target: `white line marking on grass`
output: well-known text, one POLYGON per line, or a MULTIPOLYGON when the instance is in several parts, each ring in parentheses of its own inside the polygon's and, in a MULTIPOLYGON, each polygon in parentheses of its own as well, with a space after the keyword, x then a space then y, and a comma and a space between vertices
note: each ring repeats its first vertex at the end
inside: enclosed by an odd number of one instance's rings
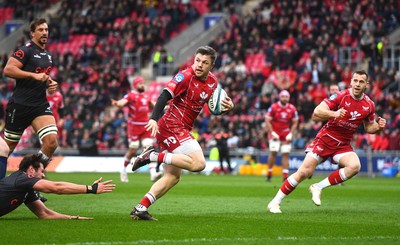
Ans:
POLYGON ((277 240, 301 240, 305 241, 308 240, 312 240, 316 241, 321 240, 337 240, 341 241, 350 240, 375 240, 394 239, 399 239, 400 237, 400 236, 361 236, 363 237, 358 236, 356 237, 277 237, 277 240))
POLYGON ((285 241, 305 241, 309 240, 316 241, 345 241, 356 240, 360 241, 367 240, 378 240, 399 239, 400 236, 367 236, 359 237, 361 236, 353 237, 283 237, 278 237, 252 238, 195 238, 176 240, 172 239, 152 240, 137 240, 128 242, 122 241, 98 242, 67 243, 65 245, 114 245, 137 244, 157 244, 172 243, 170 244, 201 242, 235 242, 239 241, 243 242, 276 241, 276 240, 285 241))

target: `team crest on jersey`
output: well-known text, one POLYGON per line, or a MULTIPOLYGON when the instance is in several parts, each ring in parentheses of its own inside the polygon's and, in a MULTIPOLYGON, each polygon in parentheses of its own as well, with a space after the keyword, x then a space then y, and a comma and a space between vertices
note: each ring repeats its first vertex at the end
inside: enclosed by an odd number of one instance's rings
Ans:
POLYGON ((356 111, 352 111, 354 112, 350 112, 350 115, 352 117, 348 120, 356 120, 358 116, 361 116, 361 114, 356 111))
POLYGON ((200 93, 200 98, 201 98, 200 102, 204 102, 208 97, 208 94, 203 91, 204 92, 200 93))
POLYGON ((329 99, 330 100, 332 101, 333 100, 337 97, 337 94, 334 94, 330 96, 329 99))
POLYGON ((25 54, 24 55, 24 51, 22 50, 17 50, 14 54, 14 56, 20 59, 23 59, 25 54))
POLYGON ((179 83, 183 81, 184 79, 184 75, 180 73, 176 75, 173 79, 175 81, 179 83))

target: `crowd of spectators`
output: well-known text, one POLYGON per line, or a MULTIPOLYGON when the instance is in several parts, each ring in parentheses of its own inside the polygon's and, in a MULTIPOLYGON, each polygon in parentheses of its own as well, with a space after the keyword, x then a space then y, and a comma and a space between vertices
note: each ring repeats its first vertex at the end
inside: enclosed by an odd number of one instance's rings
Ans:
MULTIPOLYGON (((198 118, 194 130, 198 132, 200 142, 206 149, 212 146, 214 132, 223 127, 230 133, 229 143, 231 147, 267 149, 267 142, 264 124, 264 117, 269 106, 276 101, 280 89, 290 90, 292 104, 296 105, 300 118, 299 128, 293 144, 295 149, 303 149, 316 133, 321 125, 310 120, 314 107, 327 96, 327 87, 334 82, 344 89, 348 86, 353 68, 340 66, 338 58, 338 48, 349 46, 362 48, 364 56, 364 68, 369 72, 371 85, 366 93, 375 101, 377 114, 385 117, 388 122, 387 129, 378 135, 369 136, 361 128, 354 138, 354 147, 362 149, 371 144, 374 150, 400 150, 400 91, 387 90, 394 84, 400 82, 400 74, 392 67, 384 67, 378 43, 387 45, 386 35, 399 26, 400 19, 398 2, 393 0, 359 1, 322 1, 312 0, 282 1, 264 0, 254 11, 241 15, 235 3, 243 1, 218 1, 214 4, 208 1, 210 11, 226 11, 230 16, 229 29, 218 36, 209 44, 220 53, 213 71, 236 104, 235 109, 227 115, 215 117, 206 112, 198 118), (256 56, 262 59, 261 65, 254 67, 250 61, 256 56)), ((119 0, 103 1, 86 0, 80 1, 66 0, 56 15, 52 16, 50 28, 51 39, 55 42, 68 42, 71 35, 96 35, 94 43, 82 45, 77 53, 68 52, 60 54, 53 50, 57 68, 52 72, 60 86, 65 99, 65 124, 59 148, 77 148, 89 144, 96 144, 99 149, 127 149, 125 111, 110 107, 110 98, 121 98, 130 88, 127 71, 122 67, 121 59, 125 52, 137 52, 142 54, 142 62, 147 62, 154 50, 191 24, 201 14, 187 1, 147 1, 119 0)), ((14 83, 3 77, 0 86, 0 99, 4 104, 8 100, 14 83)), ((26 147, 34 147, 39 141, 27 140, 26 147)), ((8 54, 3 53, 2 64, 3 68, 8 54)), ((24 43, 28 37, 20 39, 18 45, 24 43)))

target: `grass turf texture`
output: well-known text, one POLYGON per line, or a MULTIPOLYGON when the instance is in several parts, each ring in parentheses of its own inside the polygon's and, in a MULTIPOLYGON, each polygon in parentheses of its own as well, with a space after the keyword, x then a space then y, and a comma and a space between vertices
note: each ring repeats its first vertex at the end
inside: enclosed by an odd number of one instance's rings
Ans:
POLYGON ((68 220, 39 220, 23 205, 13 212, 0 218, 1 244, 181 244, 344 244, 400 244, 400 178, 380 178, 370 179, 363 177, 356 177, 341 186, 335 186, 324 190, 322 197, 322 206, 316 207, 312 202, 308 189, 309 185, 324 178, 316 176, 301 183, 293 193, 285 199, 282 205, 283 214, 272 214, 267 212, 266 205, 271 200, 282 183, 280 177, 273 178, 272 182, 265 182, 265 177, 255 176, 208 176, 193 174, 183 175, 180 183, 165 196, 156 202, 149 211, 159 222, 132 221, 129 216, 130 209, 143 197, 151 185, 148 174, 129 174, 130 183, 120 183, 119 174, 101 173, 71 173, 67 174, 49 173, 48 178, 52 180, 62 180, 84 184, 89 184, 100 176, 105 180, 113 179, 117 186, 115 192, 101 195, 66 195, 44 194, 49 200, 45 205, 56 211, 68 214, 95 217, 90 221, 68 220))

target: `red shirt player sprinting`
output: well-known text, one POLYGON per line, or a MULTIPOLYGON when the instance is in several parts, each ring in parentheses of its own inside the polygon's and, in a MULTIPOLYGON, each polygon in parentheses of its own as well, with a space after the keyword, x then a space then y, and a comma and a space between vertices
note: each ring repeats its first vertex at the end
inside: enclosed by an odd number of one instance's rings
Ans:
POLYGON ((63 95, 58 91, 55 92, 51 94, 47 92, 46 96, 54 116, 57 126, 59 128, 59 132, 63 125, 63 120, 62 120, 64 115, 63 114, 64 104, 63 95))
MULTIPOLYGON (((133 209, 130 215, 135 220, 156 220, 147 211, 148 207, 165 194, 178 183, 183 169, 195 172, 201 172, 205 167, 205 158, 202 149, 199 144, 190 132, 197 117, 202 110, 205 103, 207 103, 218 84, 216 77, 210 72, 214 64, 216 57, 216 53, 214 49, 208 46, 201 46, 196 51, 193 65, 184 70, 179 72, 167 85, 159 97, 153 111, 151 118, 146 126, 147 130, 151 131, 156 137, 162 152, 156 152, 153 147, 149 147, 135 160, 132 170, 135 170, 151 162, 157 162, 158 166, 164 162, 164 176, 154 184, 149 191, 133 209), (161 117, 162 111, 169 101, 169 107, 166 113, 161 117)), ((230 111, 233 107, 233 101, 228 97, 220 102, 225 108, 224 112, 230 111)))
POLYGON ((344 167, 331 173, 328 177, 317 183, 311 185, 309 189, 312 195, 312 202, 317 206, 321 206, 321 194, 323 189, 343 182, 355 176, 359 171, 361 166, 359 158, 352 148, 350 142, 356 130, 362 123, 367 133, 372 134, 376 134, 383 130, 386 124, 386 120, 380 117, 375 122, 375 108, 374 104, 368 96, 364 94, 368 81, 368 74, 364 71, 357 71, 353 73, 351 81, 351 88, 337 93, 333 95, 328 99, 324 99, 314 110, 315 118, 321 121, 329 120, 319 132, 314 140, 306 149, 307 154, 300 168, 285 181, 276 195, 268 205, 269 211, 273 213, 281 213, 280 206, 283 199, 293 191, 300 182, 312 175, 317 165, 331 157, 335 163, 339 164, 344 167))

